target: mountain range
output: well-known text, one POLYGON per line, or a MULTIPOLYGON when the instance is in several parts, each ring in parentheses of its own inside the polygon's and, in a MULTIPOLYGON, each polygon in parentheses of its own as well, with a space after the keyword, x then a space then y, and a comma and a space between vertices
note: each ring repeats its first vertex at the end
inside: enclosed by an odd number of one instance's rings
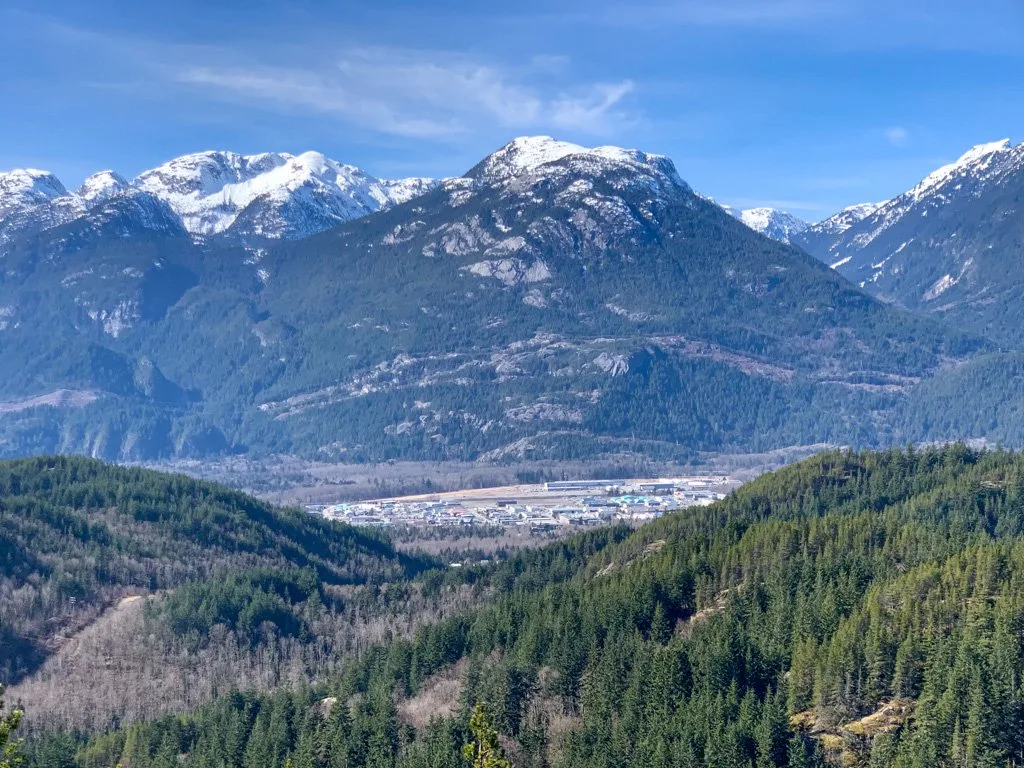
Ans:
MULTIPOLYGON (((1020 364, 980 322, 964 328, 879 291, 885 280, 867 280, 845 270, 848 242, 894 205, 859 206, 811 227, 771 209, 731 212, 694 192, 664 156, 613 147, 588 148, 544 137, 522 137, 497 150, 458 178, 385 181, 320 155, 203 153, 177 158, 130 181, 110 171, 95 175, 73 194, 46 172, 29 170, 0 175, 0 347, 11 373, 0 385, 0 455, 63 450, 122 460, 237 452, 292 452, 323 459, 448 458, 498 460, 640 455, 690 459, 706 451, 757 450, 820 442, 864 444, 970 435, 1010 440, 1024 436, 1024 423, 1012 417, 989 418, 963 401, 965 387, 989 407, 1024 395, 1001 380, 999 390, 976 383, 1020 364)), ((965 197, 984 202, 990 186, 1002 189, 1013 173, 994 170, 965 197)))
POLYGON ((0 243, 32 228, 50 228, 91 214, 113 202, 132 198, 150 210, 161 210, 164 215, 158 229, 176 225, 195 237, 226 234, 245 241, 301 237, 408 200, 430 188, 436 182, 423 178, 380 180, 353 166, 338 163, 317 152, 241 155, 231 152, 204 152, 178 157, 129 181, 115 171, 105 170, 88 177, 79 189, 70 193, 56 176, 43 170, 27 169, 0 174, 0 243))
POLYGON ((1024 282, 1024 211, 1021 206, 1024 192, 1024 143, 1013 146, 1009 139, 975 146, 955 161, 936 170, 911 189, 886 202, 849 211, 821 222, 793 238, 795 243, 827 263, 868 292, 901 307, 942 317, 961 327, 985 334, 1004 345, 1013 346, 1019 334, 1024 282))

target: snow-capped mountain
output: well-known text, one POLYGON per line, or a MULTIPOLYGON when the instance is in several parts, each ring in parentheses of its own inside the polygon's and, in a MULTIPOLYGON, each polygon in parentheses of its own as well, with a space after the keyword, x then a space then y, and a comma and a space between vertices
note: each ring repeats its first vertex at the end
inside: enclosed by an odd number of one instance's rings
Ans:
POLYGON ((237 234, 271 238, 297 238, 410 199, 431 186, 433 180, 423 179, 381 181, 353 166, 336 162, 317 152, 308 152, 294 156, 283 152, 244 156, 229 152, 205 152, 180 157, 138 176, 134 185, 165 201, 179 214, 186 229, 194 235, 210 235, 232 230, 237 234))
POLYGON ((614 164, 633 169, 641 176, 647 177, 652 176, 669 181, 673 184, 689 189, 679 176, 672 162, 665 156, 612 146, 588 148, 575 144, 556 140, 548 136, 526 136, 517 138, 489 156, 467 173, 466 177, 489 183, 498 183, 533 174, 566 158, 571 158, 572 164, 578 168, 588 165, 596 170, 614 164))
POLYGON ((70 195, 57 177, 51 173, 36 169, 18 169, 0 174, 0 245, 7 243, 18 233, 31 228, 44 228, 61 223, 66 215, 63 211, 75 196, 70 195))
POLYGON ((747 209, 738 209, 726 204, 719 203, 712 197, 704 195, 699 195, 704 199, 719 206, 730 215, 744 223, 747 227, 763 235, 780 242, 789 243, 793 237, 807 229, 809 224, 805 221, 784 211, 769 207, 759 207, 747 209))
POLYGON ((246 156, 230 152, 204 152, 178 157, 129 181, 111 169, 90 176, 76 192, 69 192, 53 174, 29 168, 0 174, 0 243, 25 230, 45 230, 88 215, 93 210, 120 198, 132 198, 142 229, 156 224, 162 230, 168 230, 167 212, 178 219, 178 225, 194 237, 225 235, 243 241, 299 238, 416 197, 438 183, 425 177, 382 181, 353 166, 339 163, 313 151, 301 154, 269 153, 246 156))
POLYGON ((131 187, 129 182, 119 174, 111 170, 105 170, 92 175, 87 179, 77 191, 77 195, 85 204, 101 203, 131 187))
POLYGON ((480 256, 482 260, 464 267, 469 273, 496 278, 507 283, 547 279, 548 269, 541 254, 560 248, 576 252, 581 259, 596 248, 607 258, 609 249, 625 259, 633 258, 632 251, 641 249, 648 228, 654 225, 661 210, 670 203, 690 204, 696 198, 687 184, 680 178, 670 160, 662 156, 614 147, 588 148, 542 136, 517 138, 492 154, 461 177, 444 181, 428 200, 442 194, 448 206, 442 210, 445 220, 425 229, 415 221, 385 234, 379 245, 393 249, 413 242, 424 256, 480 256), (484 217, 478 212, 467 218, 460 211, 478 208, 485 198, 495 208, 484 217))
POLYGON ((67 191, 56 176, 46 171, 35 169, 17 169, 12 171, 0 174, 0 215, 5 215, 11 212, 28 208, 67 194, 67 191))
MULTIPOLYGON (((448 451, 470 442, 488 458, 556 454, 567 441, 585 451, 616 444, 625 434, 661 435, 680 442, 721 431, 683 403, 694 391, 722 393, 723 382, 764 375, 779 383, 781 400, 788 398, 788 383, 820 368, 830 385, 890 381, 892 359, 876 328, 897 334, 903 321, 895 310, 870 300, 806 254, 764 238, 691 190, 666 157, 615 147, 589 148, 544 137, 522 137, 498 149, 461 177, 448 180, 390 215, 352 222, 284 250, 270 249, 260 265, 269 275, 260 303, 280 325, 291 329, 321 311, 335 357, 346 351, 340 341, 368 351, 339 381, 335 367, 322 383, 304 379, 299 391, 279 386, 288 396, 263 397, 255 407, 288 430, 306 422, 355 424, 352 414, 369 412, 377 401, 418 403, 393 422, 365 433, 345 433, 346 444, 377 445, 395 438, 448 451), (650 407, 654 393, 675 398, 688 416, 656 428, 642 413, 677 414, 675 404, 650 407), (825 333, 839 323, 845 335, 825 333), (319 276, 311 290, 311 263, 319 276)), ((728 407, 713 418, 733 426, 744 407, 728 407)), ((294 343, 265 352, 298 360, 294 343)), ((308 349, 311 370, 323 352, 308 349)))
POLYGON ((860 211, 844 218, 845 211, 825 222, 839 223, 830 230, 820 224, 795 240, 798 244, 868 290, 911 308, 989 316, 998 308, 1003 313, 1008 292, 1024 291, 1024 212, 1020 206, 1024 188, 1024 144, 1012 145, 1009 139, 975 146, 954 162, 942 166, 905 193, 879 205, 857 221, 860 211))
POLYGON ((767 207, 761 207, 739 210, 726 206, 727 211, 755 231, 777 241, 789 243, 793 237, 807 229, 809 225, 806 221, 778 209, 767 207))

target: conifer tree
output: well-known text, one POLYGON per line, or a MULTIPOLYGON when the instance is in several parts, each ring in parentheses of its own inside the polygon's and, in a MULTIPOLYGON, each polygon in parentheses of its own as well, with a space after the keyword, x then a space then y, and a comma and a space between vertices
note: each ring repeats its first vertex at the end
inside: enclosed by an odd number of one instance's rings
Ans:
POLYGON ((470 730, 474 740, 466 744, 463 749, 463 754, 467 762, 474 768, 512 768, 511 764, 506 758, 498 740, 498 734, 484 704, 478 702, 470 719, 470 730))

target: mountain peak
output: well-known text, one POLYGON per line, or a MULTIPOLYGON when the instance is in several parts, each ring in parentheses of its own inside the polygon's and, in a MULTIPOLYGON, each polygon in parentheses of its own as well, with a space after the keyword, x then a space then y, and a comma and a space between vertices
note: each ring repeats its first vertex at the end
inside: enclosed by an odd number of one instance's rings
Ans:
POLYGON ((96 173, 87 178, 76 193, 87 203, 101 203, 130 186, 128 181, 119 174, 112 170, 105 170, 96 173))
POLYGON ((615 166, 628 166, 649 176, 654 175, 673 185, 689 189, 679 176, 672 162, 666 156, 613 146, 602 146, 591 148, 545 136, 523 136, 515 139, 493 153, 468 172, 465 177, 493 183, 499 183, 527 174, 538 172, 542 167, 563 161, 572 162, 574 167, 597 171, 615 166))
POLYGON ((1008 137, 999 141, 979 144, 974 146, 962 155, 957 162, 957 164, 969 164, 994 153, 1005 151, 1012 148, 1011 141, 1008 137))
POLYGON ((67 190, 55 175, 47 171, 31 168, 26 168, 0 173, 0 210, 16 206, 32 205, 45 202, 67 194, 67 190))
POLYGON ((315 150, 295 154, 270 152, 246 155, 226 150, 207 150, 175 157, 129 181, 111 169, 91 175, 75 193, 69 193, 51 172, 24 168, 0 174, 0 212, 6 220, 4 228, 10 232, 33 224, 50 227, 73 220, 116 198, 146 194, 161 205, 136 199, 137 210, 146 214, 137 220, 157 221, 163 231, 169 229, 168 216, 177 217, 189 235, 207 236, 231 231, 232 237, 270 239, 302 237, 409 200, 434 188, 436 180, 423 178, 380 180, 352 165, 340 163, 315 150))
POLYGON ((953 162, 940 167, 915 186, 858 220, 828 229, 844 216, 837 214, 798 238, 796 243, 872 293, 913 309, 932 312, 984 329, 985 334, 1002 334, 1006 340, 1016 339, 1012 318, 1019 317, 1020 260, 1017 252, 1020 239, 1019 195, 1024 183, 1024 144, 1013 145, 1008 139, 973 146, 953 162))
POLYGON ((401 179, 385 180, 380 180, 381 185, 393 205, 399 205, 428 192, 439 184, 441 180, 427 177, 409 177, 401 179))
POLYGON ((749 228, 774 240, 789 243, 790 238, 804 231, 810 226, 807 222, 784 211, 770 207, 761 207, 739 210, 723 204, 722 208, 731 215, 741 221, 749 228))
POLYGON ((1002 172, 1005 168, 1007 160, 1012 162, 1014 155, 1024 155, 1020 150, 1024 145, 1013 147, 1009 138, 998 141, 980 144, 971 147, 954 162, 943 166, 930 174, 908 193, 912 199, 917 200, 935 191, 952 180, 961 177, 967 177, 983 182, 1002 172))
POLYGON ((490 180, 517 176, 532 171, 545 164, 557 161, 569 155, 588 152, 585 147, 572 143, 560 141, 548 136, 523 136, 513 140, 487 157, 477 168, 483 178, 490 180))
POLYGON ((216 150, 187 154, 172 159, 154 169, 143 172, 136 180, 136 185, 145 190, 157 194, 205 197, 220 191, 226 186, 267 172, 286 163, 291 156, 269 153, 245 156, 229 151, 216 150))
POLYGON ((887 203, 888 200, 874 202, 867 202, 855 204, 845 207, 836 215, 845 214, 862 219, 887 203))

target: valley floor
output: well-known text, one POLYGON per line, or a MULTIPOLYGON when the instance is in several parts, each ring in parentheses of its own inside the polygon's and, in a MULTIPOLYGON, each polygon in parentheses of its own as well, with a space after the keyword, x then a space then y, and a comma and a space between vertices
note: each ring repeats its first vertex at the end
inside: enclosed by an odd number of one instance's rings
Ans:
POLYGON ((146 467, 163 471, 177 472, 229 485, 276 504, 298 505, 325 504, 540 483, 552 480, 634 477, 671 477, 689 474, 725 474, 739 483, 834 447, 824 444, 789 447, 765 453, 704 454, 697 463, 687 465, 652 461, 632 455, 611 456, 595 461, 524 461, 509 463, 406 461, 354 464, 309 461, 295 456, 277 455, 261 459, 244 456, 230 456, 217 459, 183 459, 146 463, 146 467))

